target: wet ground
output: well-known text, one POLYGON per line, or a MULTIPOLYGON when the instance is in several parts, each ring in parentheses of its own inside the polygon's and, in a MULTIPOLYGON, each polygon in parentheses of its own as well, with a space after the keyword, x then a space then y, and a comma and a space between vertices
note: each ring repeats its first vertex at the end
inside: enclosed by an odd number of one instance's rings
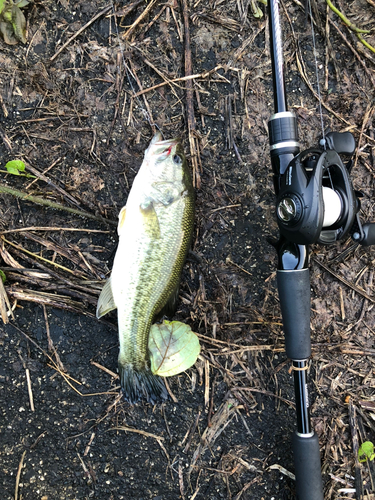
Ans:
MULTIPOLYGON (((277 237, 266 124, 273 111, 272 85, 267 15, 255 19, 248 2, 199 2, 187 4, 191 45, 192 98, 195 126, 188 118, 185 72, 186 49, 182 5, 178 2, 119 3, 113 8, 102 2, 49 1, 32 3, 25 10, 28 26, 28 43, 11 46, 0 40, 0 168, 9 160, 22 159, 33 179, 0 173, 1 268, 14 318, 0 328, 0 481, 3 499, 43 500, 102 499, 290 499, 295 497, 290 437, 295 427, 294 397, 290 364, 286 358, 275 279, 276 254, 268 239, 277 237), (194 368, 168 380, 171 399, 162 405, 130 405, 121 399, 116 371, 118 344, 115 313, 99 323, 94 316, 97 297, 111 267, 117 244, 116 221, 153 132, 148 122, 156 123, 166 137, 181 136, 195 178, 197 209, 192 251, 184 268, 177 319, 188 323, 200 337, 202 353, 194 368), (80 211, 75 213, 35 204, 30 195, 80 211), (195 151, 188 139, 189 125, 193 132, 195 151)), ((349 239, 333 247, 311 247, 312 329, 313 355, 309 372, 312 421, 319 436, 326 499, 355 498, 355 485, 370 499, 372 463, 356 464, 356 442, 374 441, 374 249, 356 246, 349 239)), ((374 57, 332 12, 322 1, 312 4, 324 127, 353 133, 359 146, 354 159, 353 181, 356 189, 363 191, 361 220, 374 220, 374 57)), ((297 114, 302 147, 314 146, 321 134, 311 27, 301 3, 288 1, 282 10, 288 104, 297 114)), ((338 5, 357 27, 375 28, 374 2, 357 0, 348 5, 338 5)))

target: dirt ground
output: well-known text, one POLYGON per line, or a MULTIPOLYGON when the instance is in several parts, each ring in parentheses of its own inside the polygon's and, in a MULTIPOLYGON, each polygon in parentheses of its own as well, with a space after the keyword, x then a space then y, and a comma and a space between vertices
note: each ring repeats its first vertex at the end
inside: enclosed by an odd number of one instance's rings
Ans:
MULTIPOLYGON (((165 500, 185 499, 284 500, 295 497, 290 439, 295 427, 294 395, 290 363, 286 358, 275 279, 276 253, 268 240, 277 236, 266 121, 274 113, 267 15, 255 19, 249 2, 228 0, 187 2, 192 65, 191 96, 194 107, 193 144, 188 141, 189 80, 177 80, 185 76, 186 38, 180 1, 116 2, 114 9, 104 1, 37 0, 24 10, 28 25, 28 43, 11 46, 0 40, 0 169, 10 160, 21 159, 35 179, 0 173, 1 268, 14 318, 0 328, 0 485, 2 500, 142 499, 165 500), (171 399, 162 405, 130 405, 121 399, 116 371, 118 347, 116 314, 97 322, 94 311, 100 290, 109 273, 117 245, 116 220, 153 133, 148 121, 157 124, 167 138, 180 135, 194 172, 197 206, 193 247, 183 272, 179 308, 175 318, 188 323, 200 337, 202 352, 194 368, 168 380, 171 399), (74 213, 35 204, 32 195, 87 214, 74 213)), ((312 421, 319 436, 326 499, 362 498, 373 498, 374 465, 356 461, 358 443, 375 440, 374 249, 361 247, 348 240, 331 247, 311 247, 312 331, 313 353, 309 374, 312 421)), ((354 160, 353 183, 363 193, 361 219, 375 221, 374 116, 375 57, 321 0, 313 2, 313 14, 324 126, 337 131, 352 130, 358 145, 354 160)), ((321 134, 311 26, 301 2, 285 1, 281 8, 288 104, 297 114, 302 147, 315 145, 321 134)), ((375 8, 373 0, 336 2, 353 24, 365 29, 375 29, 375 8)), ((375 46, 375 36, 368 34, 365 39, 375 46)))

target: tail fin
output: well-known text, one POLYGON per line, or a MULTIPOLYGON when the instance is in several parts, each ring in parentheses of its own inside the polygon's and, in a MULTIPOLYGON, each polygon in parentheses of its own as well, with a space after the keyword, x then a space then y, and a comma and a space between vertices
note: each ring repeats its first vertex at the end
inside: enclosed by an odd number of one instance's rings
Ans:
POLYGON ((168 399, 168 393, 162 378, 154 374, 149 370, 145 369, 141 371, 135 370, 132 365, 128 364, 123 367, 119 362, 119 372, 122 390, 125 400, 132 404, 136 403, 143 399, 152 404, 168 399))

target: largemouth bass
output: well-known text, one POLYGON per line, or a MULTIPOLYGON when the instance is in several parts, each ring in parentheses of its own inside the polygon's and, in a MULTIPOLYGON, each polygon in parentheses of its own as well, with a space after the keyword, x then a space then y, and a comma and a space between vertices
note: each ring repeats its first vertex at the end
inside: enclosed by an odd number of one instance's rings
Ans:
POLYGON ((110 279, 106 283, 99 298, 97 309, 98 318, 117 307, 120 351, 119 349, 118 365, 121 384, 125 399, 133 404, 143 397, 151 402, 167 398, 167 393, 163 379, 153 374, 150 369, 148 346, 148 338, 151 325, 165 314, 170 315, 175 312, 182 269, 192 238, 194 211, 194 192, 188 167, 181 144, 177 139, 163 140, 161 134, 157 132, 146 151, 143 162, 130 190, 126 205, 120 210, 118 228, 119 242, 110 279))

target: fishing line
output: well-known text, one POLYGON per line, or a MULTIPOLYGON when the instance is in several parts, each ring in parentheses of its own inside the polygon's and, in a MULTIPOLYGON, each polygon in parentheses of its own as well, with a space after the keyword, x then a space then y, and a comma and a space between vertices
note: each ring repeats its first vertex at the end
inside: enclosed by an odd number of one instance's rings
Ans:
MULTIPOLYGON (((152 122, 151 117, 149 113, 145 108, 142 103, 133 84, 132 79, 136 82, 138 81, 126 62, 124 52, 123 46, 121 41, 116 18, 116 13, 113 1, 111 3, 114 21, 115 29, 116 34, 120 50, 121 56, 122 61, 127 79, 132 91, 133 96, 136 100, 140 110, 144 118, 150 126, 152 128, 156 127, 161 133, 164 139, 163 134, 159 127, 156 123, 152 122)), ((119 72, 120 72, 120 68, 117 68, 119 72)))
POLYGON ((308 6, 310 19, 312 36, 313 50, 315 66, 316 82, 318 98, 319 106, 319 111, 321 124, 322 134, 321 144, 326 150, 326 144, 323 115, 321 100, 321 96, 319 80, 319 72, 317 58, 316 42, 315 37, 314 24, 312 15, 311 0, 308 0, 308 6))

